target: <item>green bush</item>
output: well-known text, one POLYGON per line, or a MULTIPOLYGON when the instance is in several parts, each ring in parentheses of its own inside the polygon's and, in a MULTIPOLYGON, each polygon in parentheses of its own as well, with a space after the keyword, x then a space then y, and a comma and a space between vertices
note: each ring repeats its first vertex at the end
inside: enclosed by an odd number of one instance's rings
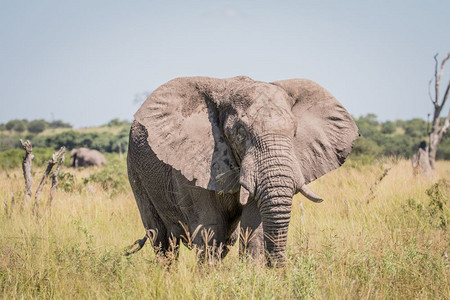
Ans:
POLYGON ((20 166, 22 162, 24 155, 24 150, 18 149, 11 149, 4 151, 0 152, 0 168, 4 170, 7 169, 12 169, 20 166))
POLYGON ((34 120, 28 123, 27 127, 29 132, 34 133, 40 133, 44 131, 47 128, 48 124, 46 121, 41 119, 42 120, 34 120))
POLYGON ((381 133, 386 134, 391 134, 395 132, 396 131, 396 127, 394 123, 390 121, 386 121, 388 122, 383 123, 381 129, 381 133))
POLYGON ((370 139, 363 137, 358 137, 354 143, 352 153, 353 156, 366 155, 374 157, 378 157, 383 151, 383 148, 377 145, 377 143, 370 139))
POLYGON ((76 184, 76 180, 75 176, 71 173, 69 172, 65 172, 61 171, 58 175, 58 182, 59 180, 58 188, 63 191, 66 192, 73 192, 75 189, 76 184))
POLYGON ((426 193, 429 198, 429 201, 427 205, 424 205, 420 203, 413 198, 409 198, 406 204, 402 205, 404 212, 408 214, 415 213, 419 219, 422 219, 435 228, 446 230, 450 216, 450 212, 448 208, 448 198, 450 191, 450 183, 444 179, 440 179, 440 180, 427 189, 426 193))
POLYGON ((369 114, 365 116, 362 116, 354 121, 356 122, 356 123, 360 133, 363 137, 368 138, 372 137, 373 136, 378 133, 378 128, 379 124, 377 120, 377 116, 373 114, 369 114))
POLYGON ((126 191, 129 185, 128 181, 126 163, 126 158, 121 158, 116 154, 109 154, 111 155, 106 155, 107 163, 106 165, 100 168, 100 170, 92 174, 83 180, 85 184, 87 184, 92 182, 100 184, 102 188, 112 194, 116 194, 120 192, 126 191))
POLYGON ((436 159, 450 160, 450 134, 448 133, 447 133, 442 140, 438 147, 437 153, 436 155, 436 159))
POLYGON ((404 126, 405 134, 411 137, 416 138, 422 138, 426 136, 427 136, 427 122, 421 119, 416 118, 408 121, 405 121, 404 126))
POLYGON ((21 147, 20 142, 18 137, 7 135, 0 134, 0 151, 5 151, 7 150, 21 147))
POLYGON ((24 119, 25 120, 21 120, 15 119, 14 120, 10 120, 10 121, 6 123, 5 127, 7 130, 19 132, 19 133, 25 131, 28 121, 24 119))
POLYGON ((417 152, 417 148, 419 143, 417 140, 405 135, 378 135, 374 140, 382 149, 381 154, 385 156, 396 156, 411 157, 413 153, 417 152))
POLYGON ((49 123, 49 125, 50 128, 73 128, 71 127, 73 126, 68 123, 66 123, 61 120, 56 120, 49 123))

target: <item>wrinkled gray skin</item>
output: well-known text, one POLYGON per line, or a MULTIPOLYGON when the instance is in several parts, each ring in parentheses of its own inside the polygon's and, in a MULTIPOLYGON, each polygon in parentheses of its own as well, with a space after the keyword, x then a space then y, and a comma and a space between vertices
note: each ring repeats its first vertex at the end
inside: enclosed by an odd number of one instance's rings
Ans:
MULTIPOLYGON (((154 241, 155 250, 163 254, 170 248, 169 239, 173 235, 177 244, 185 233, 179 222, 186 224, 191 234, 199 225, 214 232, 213 240, 209 244, 221 245, 222 256, 226 255, 229 246, 236 242, 239 220, 242 231, 249 230, 254 234, 247 246, 240 242, 240 253, 262 258, 265 253, 269 264, 284 265, 286 258, 286 243, 293 195, 300 192, 311 200, 318 202, 323 200, 307 188, 306 184, 341 165, 351 150, 353 141, 358 136, 357 128, 350 115, 330 93, 314 82, 302 78, 268 83, 256 81, 243 76, 226 79, 218 79, 203 77, 177 78, 163 85, 153 92, 135 115, 135 120, 131 127, 128 157, 128 175, 146 232, 158 232, 154 241)), ((201 247, 204 241, 199 233, 193 243, 201 247)))
POLYGON ((98 166, 106 164, 106 160, 102 153, 96 150, 87 148, 76 148, 71 151, 71 166, 77 168, 77 167, 98 166))

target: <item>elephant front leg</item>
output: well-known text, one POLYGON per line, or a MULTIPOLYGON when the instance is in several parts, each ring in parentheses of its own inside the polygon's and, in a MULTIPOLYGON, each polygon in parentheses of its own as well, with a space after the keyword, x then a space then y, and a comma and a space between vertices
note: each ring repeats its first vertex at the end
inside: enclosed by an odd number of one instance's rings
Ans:
POLYGON ((239 246, 239 254, 241 258, 247 257, 249 256, 254 259, 259 260, 264 259, 264 242, 263 229, 262 225, 261 218, 257 205, 256 200, 252 199, 243 208, 241 219, 240 227, 239 246))

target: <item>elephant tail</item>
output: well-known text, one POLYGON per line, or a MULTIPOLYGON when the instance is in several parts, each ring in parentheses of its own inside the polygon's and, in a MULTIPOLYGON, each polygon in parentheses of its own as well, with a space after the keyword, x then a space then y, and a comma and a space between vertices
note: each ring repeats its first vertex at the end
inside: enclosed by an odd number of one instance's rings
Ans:
POLYGON ((139 239, 134 242, 131 246, 128 246, 125 250, 124 256, 129 256, 141 250, 144 246, 148 238, 147 234, 141 239, 139 239))

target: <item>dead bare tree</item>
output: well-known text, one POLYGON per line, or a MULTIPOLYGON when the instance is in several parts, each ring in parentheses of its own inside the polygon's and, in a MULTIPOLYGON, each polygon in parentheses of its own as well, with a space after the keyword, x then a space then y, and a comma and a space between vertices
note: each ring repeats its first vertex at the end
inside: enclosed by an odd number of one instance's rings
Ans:
POLYGON ((24 142, 21 138, 20 141, 22 145, 26 152, 26 153, 23 159, 23 173, 25 180, 25 195, 24 202, 25 206, 28 206, 31 198, 32 192, 33 183, 33 179, 31 174, 32 160, 34 156, 32 153, 32 145, 30 141, 28 140, 24 142))
POLYGON ((35 194, 35 200, 33 209, 33 213, 36 217, 38 216, 39 208, 39 204, 41 196, 41 192, 45 182, 48 177, 49 174, 53 167, 57 162, 60 156, 64 154, 65 152, 65 146, 61 147, 59 151, 53 154, 52 159, 48 161, 48 164, 38 187, 35 194))
MULTIPOLYGON (((52 184, 48 203, 48 207, 50 207, 52 203, 54 196, 54 194, 59 183, 58 176, 63 163, 64 163, 66 154, 65 149, 64 150, 62 153, 61 157, 57 166, 55 170, 52 175, 52 184)), ((60 150, 61 151, 62 147, 60 150)))
POLYGON ((441 100, 439 96, 440 90, 440 86, 445 63, 450 59, 450 51, 442 60, 439 67, 438 58, 437 60, 438 54, 434 55, 435 65, 435 71, 434 78, 431 79, 429 83, 429 93, 430 99, 434 106, 433 118, 431 131, 429 134, 429 150, 428 155, 430 164, 432 169, 436 168, 435 167, 435 161, 437 149, 438 146, 446 132, 447 132, 450 125, 450 109, 442 125, 440 115, 443 108, 449 95, 450 85, 450 79, 441 100), (434 80, 434 98, 432 95, 430 88, 434 80))

